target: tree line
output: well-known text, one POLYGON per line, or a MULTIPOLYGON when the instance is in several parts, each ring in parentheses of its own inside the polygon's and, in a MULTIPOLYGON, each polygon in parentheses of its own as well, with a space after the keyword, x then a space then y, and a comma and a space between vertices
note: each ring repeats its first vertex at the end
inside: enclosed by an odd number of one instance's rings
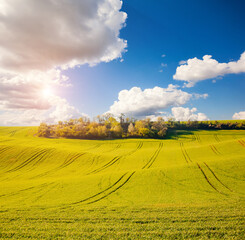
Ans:
POLYGON ((182 122, 171 119, 166 121, 160 116, 156 121, 152 121, 148 118, 143 120, 137 120, 133 118, 125 118, 123 114, 117 119, 111 114, 108 113, 103 115, 99 115, 92 121, 86 117, 82 117, 78 119, 71 119, 68 121, 59 121, 58 124, 51 124, 41 123, 38 129, 37 135, 40 137, 48 137, 57 138, 62 137, 67 138, 90 139, 107 139, 130 138, 155 138, 159 139, 166 138, 169 129, 178 130, 191 130, 200 129, 204 130, 211 129, 245 129, 245 121, 190 121, 182 122))

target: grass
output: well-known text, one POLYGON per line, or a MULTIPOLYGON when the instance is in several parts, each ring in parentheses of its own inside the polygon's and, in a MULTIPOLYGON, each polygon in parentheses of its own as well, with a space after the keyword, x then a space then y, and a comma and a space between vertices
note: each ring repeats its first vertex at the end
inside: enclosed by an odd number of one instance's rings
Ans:
POLYGON ((245 159, 245 130, 191 131, 177 131, 168 139, 164 140, 142 139, 132 139, 97 141, 91 140, 53 139, 40 138, 33 136, 37 128, 33 127, 0 127, 0 239, 88 239, 231 239, 244 239, 244 235, 245 159))

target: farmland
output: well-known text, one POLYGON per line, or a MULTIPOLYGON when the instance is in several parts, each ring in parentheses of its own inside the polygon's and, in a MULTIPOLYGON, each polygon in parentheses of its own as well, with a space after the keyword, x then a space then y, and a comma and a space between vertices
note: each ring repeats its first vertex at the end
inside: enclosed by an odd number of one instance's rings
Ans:
POLYGON ((30 238, 39 239, 82 239, 86 238, 97 239, 189 239, 193 238, 202 239, 240 239, 244 238, 245 160, 245 130, 173 131, 165 140, 147 139, 93 140, 42 138, 35 137, 37 127, 0 127, 0 238, 17 239, 30 238))

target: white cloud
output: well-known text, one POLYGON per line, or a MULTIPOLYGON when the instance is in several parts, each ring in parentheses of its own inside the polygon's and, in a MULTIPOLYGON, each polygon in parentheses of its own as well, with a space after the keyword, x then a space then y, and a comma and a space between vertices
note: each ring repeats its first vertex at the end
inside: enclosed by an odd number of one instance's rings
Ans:
POLYGON ((207 116, 203 113, 197 113, 196 114, 197 110, 196 108, 188 109, 190 108, 178 107, 173 107, 171 111, 172 111, 172 117, 177 121, 189 121, 187 120, 196 121, 202 121, 209 120, 207 116))
POLYGON ((16 110, 6 111, 1 114, 0 115, 0 125, 3 126, 32 126, 37 125, 41 122, 44 121, 44 116, 45 110, 38 110, 33 109, 29 110, 16 110))
POLYGON ((213 60, 211 55, 207 55, 203 56, 203 59, 193 58, 186 61, 186 64, 177 67, 175 75, 172 77, 176 80, 186 81, 188 83, 184 84, 188 87, 190 87, 194 86, 197 82, 212 78, 215 78, 219 76, 222 76, 226 74, 236 73, 241 73, 245 72, 245 52, 243 53, 242 53, 239 60, 237 61, 231 61, 227 63, 220 63, 216 60, 214 58, 213 60))
POLYGON ((190 94, 177 88, 179 87, 171 84, 166 88, 156 87, 149 89, 142 90, 138 87, 134 87, 129 90, 123 90, 119 92, 118 97, 118 101, 115 101, 113 105, 110 108, 109 112, 117 116, 123 113, 127 115, 134 116, 138 116, 142 117, 152 115, 158 115, 161 109, 165 109, 172 106, 180 106, 185 104, 192 98, 196 99, 201 97, 206 98, 207 94, 202 95, 200 94, 190 94))
POLYGON ((0 78, 0 111, 3 111, 0 115, 0 125, 37 125, 43 121, 51 123, 67 120, 71 118, 75 118, 84 115, 79 110, 72 106, 64 99, 56 95, 55 90, 56 86, 68 86, 68 80, 66 76, 62 75, 60 70, 51 70, 47 72, 32 71, 25 75, 19 74, 3 74, 0 78))
POLYGON ((37 0, 27 0, 23 1, 9 0, 1 0, 0 5, 0 118, 0 124, 17 125, 35 125, 43 121, 53 122, 59 120, 65 120, 82 115, 80 111, 71 105, 64 99, 59 97, 55 91, 56 86, 69 86, 67 77, 62 74, 60 69, 64 69, 77 66, 84 64, 94 65, 100 62, 108 62, 117 58, 121 58, 127 46, 127 42, 119 37, 119 31, 124 26, 127 14, 121 11, 122 1, 118 0, 47 0, 43 1, 37 0))
POLYGON ((88 117, 89 116, 81 112, 73 106, 68 103, 67 100, 59 97, 55 97, 57 98, 53 99, 54 104, 55 108, 54 111, 52 111, 46 119, 46 121, 51 123, 55 122, 68 120, 72 118, 78 118, 82 116, 84 116, 88 117))
POLYGON ((232 118, 238 120, 245 120, 245 111, 240 111, 242 112, 235 113, 232 118))
POLYGON ((156 115, 151 115, 146 117, 149 118, 153 121, 157 121, 157 120, 159 116, 163 118, 166 122, 167 121, 172 118, 173 119, 176 121, 189 121, 187 120, 196 121, 205 121, 210 119, 203 113, 197 113, 196 114, 197 110, 196 108, 188 109, 190 108, 178 107, 173 107, 171 110, 172 114, 166 113, 167 112, 162 112, 156 115))
POLYGON ((4 71, 25 72, 30 70, 47 70, 58 66, 71 67, 87 63, 92 65, 101 62, 108 62, 121 56, 127 45, 126 41, 119 38, 119 32, 126 20, 127 14, 120 11, 122 3, 120 0, 84 0, 80 1, 74 0, 47 0, 43 1, 37 0, 27 0, 23 1, 9 0, 1 0, 0 15, 0 69, 4 71))
POLYGON ((0 116, 0 125, 11 126, 11 125, 18 126, 31 126, 38 125, 42 122, 52 123, 50 124, 56 123, 59 121, 64 121, 68 120, 72 118, 78 118, 82 116, 89 116, 83 113, 82 113, 77 109, 73 106, 68 103, 66 99, 61 98, 57 96, 52 96, 52 105, 47 109, 17 109, 19 108, 4 111, 0 116))
POLYGON ((163 58, 167 56, 164 54, 161 55, 162 59, 163 58))
POLYGON ((52 99, 51 99, 54 94, 51 93, 51 89, 59 86, 68 85, 67 82, 68 78, 64 75, 62 75, 60 70, 51 70, 46 72, 32 71, 25 75, 19 74, 4 74, 0 75, 0 110, 21 109, 49 109, 52 105, 52 99), (50 89, 50 94, 43 94, 46 89, 50 89))
POLYGON ((187 61, 183 60, 182 59, 179 63, 179 65, 182 65, 187 63, 187 61))

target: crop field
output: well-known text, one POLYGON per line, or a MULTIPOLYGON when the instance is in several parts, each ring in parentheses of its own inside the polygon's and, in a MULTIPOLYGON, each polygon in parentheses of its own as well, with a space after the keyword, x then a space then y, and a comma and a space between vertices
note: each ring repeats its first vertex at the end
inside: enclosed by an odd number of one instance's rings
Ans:
POLYGON ((245 239, 245 212, 244 208, 245 192, 245 130, 189 131, 173 131, 169 137, 163 140, 147 139, 99 140, 55 139, 41 138, 35 137, 36 127, 0 127, 0 239, 145 239, 245 239))

